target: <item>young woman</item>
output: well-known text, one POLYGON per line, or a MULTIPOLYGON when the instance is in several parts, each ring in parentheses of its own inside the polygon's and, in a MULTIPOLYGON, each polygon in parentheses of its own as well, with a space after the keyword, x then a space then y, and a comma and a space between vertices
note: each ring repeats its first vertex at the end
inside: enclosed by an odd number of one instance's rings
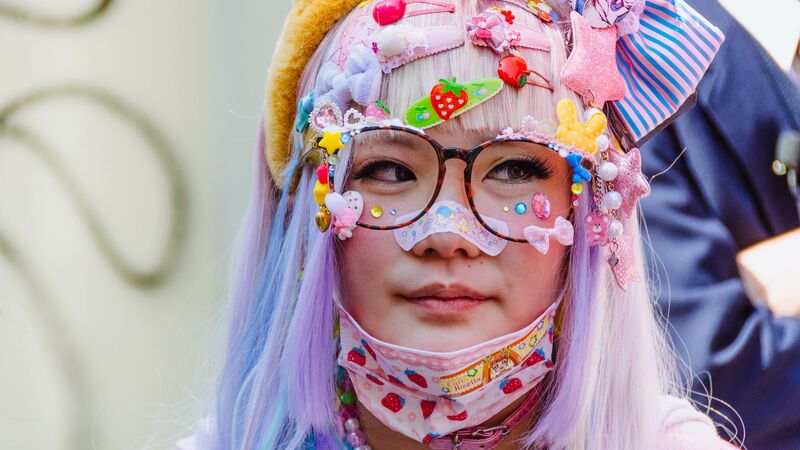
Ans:
POLYGON ((673 115, 692 92, 722 40, 721 33, 680 0, 596 0, 575 2, 424 0, 297 0, 279 43, 268 84, 266 118, 259 143, 254 190, 243 232, 242 255, 233 286, 229 341, 213 414, 181 448, 224 449, 451 449, 573 449, 728 449, 710 421, 686 400, 648 294, 637 221, 636 201, 649 192, 635 144, 673 115))

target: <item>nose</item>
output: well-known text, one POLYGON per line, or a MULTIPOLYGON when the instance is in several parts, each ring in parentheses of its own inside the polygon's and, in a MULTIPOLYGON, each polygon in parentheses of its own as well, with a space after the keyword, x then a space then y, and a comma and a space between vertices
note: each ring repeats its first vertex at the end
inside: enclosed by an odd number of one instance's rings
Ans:
MULTIPOLYGON (((411 250, 414 255, 421 257, 435 255, 444 258, 464 257, 473 258, 480 256, 481 250, 476 246, 457 234, 450 232, 443 232, 430 235, 415 245, 411 250)), ((443 184, 436 199, 436 203, 447 200, 459 203, 465 209, 469 210, 469 205, 464 186, 464 171, 466 163, 460 160, 449 160, 445 162, 446 172, 443 184)))

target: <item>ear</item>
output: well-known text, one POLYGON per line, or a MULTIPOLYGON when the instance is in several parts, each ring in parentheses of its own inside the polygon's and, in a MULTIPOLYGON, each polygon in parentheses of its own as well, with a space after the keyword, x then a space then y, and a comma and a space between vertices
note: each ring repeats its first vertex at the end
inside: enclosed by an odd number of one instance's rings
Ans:
POLYGON ((587 138, 595 139, 602 134, 605 130, 607 126, 607 120, 606 115, 600 112, 596 112, 586 121, 586 129, 585 127, 587 138))
POLYGON ((557 115, 561 124, 564 125, 571 126, 577 123, 578 121, 577 109, 573 101, 565 98, 560 101, 557 106, 557 115))

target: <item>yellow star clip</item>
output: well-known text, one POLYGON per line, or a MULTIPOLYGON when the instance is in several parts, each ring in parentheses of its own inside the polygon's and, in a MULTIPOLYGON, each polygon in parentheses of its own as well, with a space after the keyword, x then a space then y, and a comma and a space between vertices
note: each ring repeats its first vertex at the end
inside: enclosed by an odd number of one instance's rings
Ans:
POLYGON ((325 149, 329 155, 332 155, 344 146, 341 141, 341 131, 337 131, 335 132, 324 132, 323 137, 318 144, 318 146, 325 149))
POLYGON ((589 117, 585 123, 578 119, 578 112, 574 102, 569 99, 562 99, 557 106, 557 115, 560 121, 560 124, 557 129, 556 139, 563 144, 577 148, 591 154, 597 152, 597 146, 596 139, 605 132, 607 125, 607 117, 601 112, 596 112, 589 117))

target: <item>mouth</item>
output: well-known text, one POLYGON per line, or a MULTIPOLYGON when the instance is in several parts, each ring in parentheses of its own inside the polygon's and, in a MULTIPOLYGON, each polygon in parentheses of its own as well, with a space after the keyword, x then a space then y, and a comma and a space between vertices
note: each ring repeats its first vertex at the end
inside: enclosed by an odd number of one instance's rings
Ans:
POLYGON ((491 298, 471 288, 461 285, 432 284, 410 292, 401 296, 414 305, 424 309, 428 312, 441 315, 456 315, 465 313, 474 309, 487 302, 491 298))

